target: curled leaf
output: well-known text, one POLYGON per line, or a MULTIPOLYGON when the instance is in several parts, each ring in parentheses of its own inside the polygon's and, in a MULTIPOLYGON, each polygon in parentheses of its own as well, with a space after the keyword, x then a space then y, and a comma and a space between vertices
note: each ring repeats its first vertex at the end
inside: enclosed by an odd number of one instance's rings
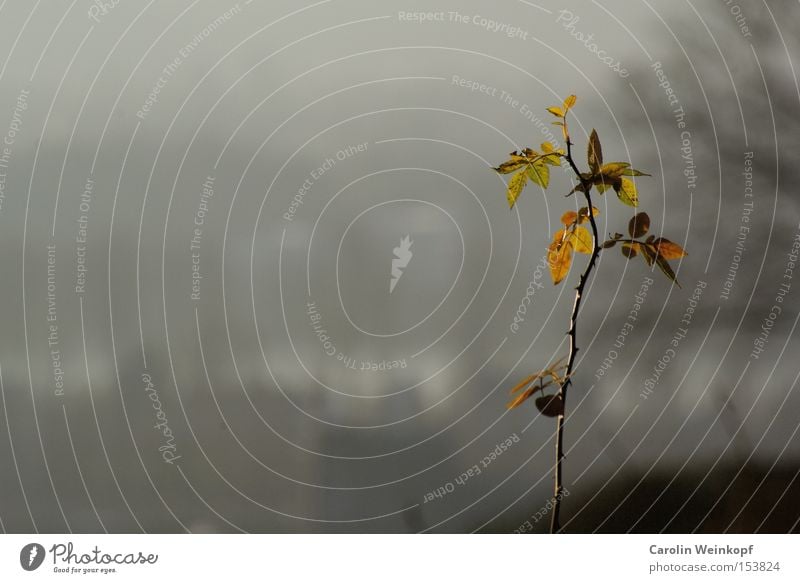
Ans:
POLYGON ((533 387, 528 389, 513 399, 506 406, 508 410, 513 409, 517 407, 523 403, 538 390, 538 387, 533 387))
POLYGON ((630 219, 628 227, 628 231, 631 237, 638 238, 644 235, 648 232, 650 224, 650 219, 646 212, 639 212, 630 219))
POLYGON ((602 163, 602 150, 598 135, 595 129, 593 129, 590 135, 587 154, 588 162, 592 174, 599 174, 602 163))
POLYGON ((526 387, 538 379, 541 375, 541 373, 536 373, 529 376, 525 378, 511 389, 510 393, 513 394, 517 392, 526 387))

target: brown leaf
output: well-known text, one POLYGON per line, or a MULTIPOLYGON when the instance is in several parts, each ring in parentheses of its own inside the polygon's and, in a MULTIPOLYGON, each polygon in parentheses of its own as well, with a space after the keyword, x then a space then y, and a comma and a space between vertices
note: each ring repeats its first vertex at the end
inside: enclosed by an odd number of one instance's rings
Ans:
POLYGON ((624 242, 621 247, 621 251, 623 255, 629 259, 631 259, 637 256, 641 246, 638 242, 624 242))
POLYGON ((658 238, 653 241, 653 243, 656 248, 659 255, 668 260, 671 259, 678 259, 687 255, 686 251, 677 244, 665 238, 658 238))
POLYGON ((613 187, 617 191, 621 188, 622 184, 622 179, 619 177, 612 177, 601 174, 594 177, 593 183, 601 194, 605 192, 608 189, 613 187))
MULTIPOLYGON (((581 207, 578 212, 579 219, 578 223, 581 224, 589 221, 589 216, 588 207, 581 207)), ((592 207, 592 214, 595 216, 599 215, 599 211, 596 207, 592 207)))
POLYGON ((650 224, 650 219, 646 212, 640 212, 633 216, 629 221, 628 230, 631 237, 638 238, 644 235, 648 232, 650 224))
POLYGON ((676 278, 675 274, 668 263, 661 255, 656 255, 655 262, 661 270, 667 277, 678 285, 679 289, 681 287, 676 278))
POLYGON ((537 398, 535 401, 535 405, 542 415, 549 417, 556 417, 563 414, 564 410, 562 398, 557 394, 537 398))
POLYGON ((652 266, 656 259, 657 255, 655 249, 652 245, 646 244, 638 244, 639 251, 641 251, 642 255, 648 266, 652 266))
POLYGON ((602 150, 598 135, 595 129, 593 129, 589 138, 587 155, 589 168, 594 175, 598 174, 602 165, 602 150))

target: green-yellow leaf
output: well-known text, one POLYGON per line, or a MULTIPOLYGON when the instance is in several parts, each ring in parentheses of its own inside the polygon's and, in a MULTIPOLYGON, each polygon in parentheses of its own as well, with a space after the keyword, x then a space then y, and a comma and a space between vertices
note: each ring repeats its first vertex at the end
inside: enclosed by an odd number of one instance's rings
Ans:
POLYGON ((559 153, 554 153, 545 155, 540 158, 544 163, 554 166, 561 166, 561 161, 560 150, 559 153))
POLYGON ((525 170, 524 170, 514 175, 510 180, 508 184, 507 194, 507 198, 510 208, 513 208, 516 201, 522 192, 527 182, 528 176, 525 170))
POLYGON ((624 170, 628 168, 630 164, 622 162, 610 162, 612 163, 603 164, 600 169, 600 173, 606 176, 614 178, 618 177, 623 175, 624 170))
POLYGON ((546 189, 549 184, 549 168, 541 159, 529 164, 526 171, 529 178, 535 183, 546 189))
POLYGON ((602 150, 598 135, 595 129, 593 129, 590 135, 587 152, 588 164, 593 175, 594 174, 598 174, 602 165, 602 150))
POLYGON ((527 159, 525 156, 519 155, 516 151, 509 154, 510 158, 499 166, 493 169, 502 174, 507 174, 515 171, 527 164, 527 159))
POLYGON ((645 173, 641 171, 631 168, 627 168, 622 171, 622 175, 627 176, 650 176, 650 174, 645 173))
POLYGON ((635 207, 638 206, 638 195, 634 182, 626 178, 622 178, 620 182, 620 186, 617 190, 617 194, 621 202, 629 206, 635 207))
POLYGON ((585 228, 577 225, 571 235, 571 240, 575 251, 580 253, 591 254, 593 251, 593 239, 591 233, 585 228))

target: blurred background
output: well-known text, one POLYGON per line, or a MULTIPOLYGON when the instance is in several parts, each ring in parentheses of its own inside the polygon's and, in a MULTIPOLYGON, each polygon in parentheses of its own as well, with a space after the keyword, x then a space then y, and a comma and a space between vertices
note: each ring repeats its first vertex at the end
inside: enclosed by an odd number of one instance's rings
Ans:
MULTIPOLYGON (((578 329, 578 365, 567 403, 564 522, 566 532, 788 532, 797 530, 800 463, 796 261, 800 244, 799 165, 798 4, 785 2, 505 2, 227 1, 41 3, 14 1, 0 6, 0 237, 2 241, 0 369, 0 528, 9 532, 545 532, 552 489, 555 420, 540 416, 532 402, 506 411, 509 387, 567 352, 566 334, 581 257, 567 280, 553 287, 542 261, 563 211, 576 208, 570 172, 554 169, 548 191, 530 185, 510 212, 503 178, 492 171, 511 151, 562 138, 545 108, 577 94, 570 130, 580 165, 591 128, 598 130, 606 161, 625 161, 653 175, 635 181, 654 233, 680 243, 690 254, 674 266, 680 286, 613 249, 603 253, 589 285, 578 329)), ((609 193, 596 199, 601 233, 624 232, 632 211, 609 193)))

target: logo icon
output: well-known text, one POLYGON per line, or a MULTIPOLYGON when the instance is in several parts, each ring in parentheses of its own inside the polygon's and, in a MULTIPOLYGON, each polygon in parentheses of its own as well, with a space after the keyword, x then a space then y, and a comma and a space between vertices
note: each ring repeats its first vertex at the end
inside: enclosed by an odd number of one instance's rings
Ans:
POLYGON ((33 571, 40 567, 45 558, 45 550, 43 546, 37 543, 29 543, 23 547, 20 553, 20 563, 23 569, 27 571, 33 571))
POLYGON ((392 293, 396 285, 403 274, 403 270, 407 267, 414 254, 409 250, 413 243, 410 239, 409 235, 404 236, 406 237, 401 238, 400 245, 393 249, 394 256, 392 263, 390 285, 390 294, 392 293))

